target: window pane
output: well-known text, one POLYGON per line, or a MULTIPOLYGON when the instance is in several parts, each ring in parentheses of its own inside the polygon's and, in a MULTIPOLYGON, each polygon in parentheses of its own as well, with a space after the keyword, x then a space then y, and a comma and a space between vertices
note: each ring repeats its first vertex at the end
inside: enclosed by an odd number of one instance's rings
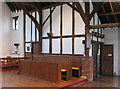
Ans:
POLYGON ((15 29, 15 19, 13 19, 13 29, 15 29))
POLYGON ((63 45, 62 43, 63 47, 63 54, 72 54, 72 38, 63 38, 63 45))
POLYGON ((43 39, 42 42, 42 53, 49 53, 49 39, 43 39))
POLYGON ((18 18, 16 21, 16 29, 18 29, 18 18))
POLYGON ((83 39, 84 40, 86 39, 84 37, 80 37, 79 39, 79 37, 75 37, 75 43, 74 41, 75 46, 74 44, 75 47, 74 48, 75 54, 84 54, 85 50, 84 48, 85 48, 83 43, 83 39))
POLYGON ((60 38, 58 39, 52 39, 52 53, 59 54, 60 54, 60 38))

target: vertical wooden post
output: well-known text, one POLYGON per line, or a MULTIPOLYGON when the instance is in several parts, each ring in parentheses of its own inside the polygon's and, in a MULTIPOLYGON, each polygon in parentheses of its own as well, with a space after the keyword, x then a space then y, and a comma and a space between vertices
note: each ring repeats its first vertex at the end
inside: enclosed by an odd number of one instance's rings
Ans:
MULTIPOLYGON (((100 29, 100 34, 103 35, 103 28, 100 29)), ((101 40, 102 42, 102 37, 101 40)))
MULTIPOLYGON (((95 14, 93 17, 93 25, 95 25, 95 14)), ((94 34, 95 33, 95 29, 93 29, 94 34)), ((92 42, 93 40, 93 34, 92 36, 92 42)))
POLYGON ((40 55, 42 55, 42 8, 39 12, 39 43, 40 55))
MULTIPOLYGON (((37 29, 35 25, 35 42, 37 42, 37 29)), ((35 19, 37 19, 37 15, 35 10, 35 19)))
MULTIPOLYGON (((32 18, 31 20, 31 57, 33 53, 32 41, 32 18)), ((32 16, 32 11, 31 14, 32 16)))
MULTIPOLYGON (((31 20, 31 44, 32 42, 32 18, 31 20)), ((32 11, 31 14, 32 16, 32 11)))
MULTIPOLYGON (((50 7, 50 34, 51 36, 52 34, 52 12, 51 14, 52 9, 50 7)), ((52 54, 52 37, 50 36, 49 43, 49 53, 52 54)))
MULTIPOLYGON (((97 35, 99 32, 99 27, 97 30, 97 35)), ((98 35, 97 37, 97 44, 98 42, 98 35)), ((98 26, 99 24, 99 18, 98 20, 98 26)))
POLYGON ((60 54, 62 54, 62 29, 63 31, 62 26, 62 13, 63 5, 61 5, 60 12, 60 54))
POLYGON ((26 43, 26 15, 23 11, 24 16, 23 21, 23 28, 24 32, 23 30, 24 38, 24 58, 26 56, 25 52, 26 46, 25 41, 26 43))
MULTIPOLYGON (((93 17, 93 25, 95 25, 95 14, 93 17)), ((95 29, 92 30, 95 32, 95 29)))
MULTIPOLYGON (((93 54, 93 34, 92 36, 92 56, 93 54)), ((93 17, 93 25, 95 25, 95 14, 93 17)), ((93 29, 94 34, 95 33, 95 29, 93 29)))
MULTIPOLYGON (((89 33, 89 18, 87 18, 87 24, 85 26, 85 55, 88 56, 89 56, 89 49, 87 47, 87 43, 88 39, 87 41, 87 36, 89 33)), ((86 17, 89 17, 89 2, 85 2, 85 13, 86 17)))
MULTIPOLYGON (((75 27, 74 24, 75 26, 75 22, 74 15, 75 17, 75 12, 74 8, 72 8, 72 55, 74 55, 74 31, 75 27)), ((73 3, 73 7, 74 7, 74 1, 73 3)))

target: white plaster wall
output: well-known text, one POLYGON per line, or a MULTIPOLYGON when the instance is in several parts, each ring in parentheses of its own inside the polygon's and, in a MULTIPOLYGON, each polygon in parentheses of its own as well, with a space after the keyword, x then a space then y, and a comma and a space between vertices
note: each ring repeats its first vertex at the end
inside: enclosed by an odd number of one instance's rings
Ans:
POLYGON ((114 71, 116 74, 117 76, 118 74, 118 54, 119 56, 118 51, 118 47, 119 49, 118 44, 118 28, 111 28, 113 29, 109 28, 103 31, 104 35, 105 33, 104 43, 107 44, 113 44, 114 46, 114 71), (112 35, 111 36, 111 34, 112 34, 112 35))
MULTIPOLYGON (((2 13, 0 13, 0 20, 1 18, 0 23, 0 57, 2 57, 2 13)), ((0 2, 0 12, 2 12, 2 2, 0 2)))
MULTIPOLYGON (((0 57, 2 57, 2 13, 0 13, 0 57)), ((0 88, 2 88, 2 68, 0 68, 0 88)), ((2 2, 0 2, 0 12, 2 12, 2 2)))
MULTIPOLYGON (((2 13, 0 13, 0 57, 2 57, 2 13)), ((2 68, 0 68, 0 88, 2 88, 2 68)), ((0 12, 2 12, 2 2, 0 2, 0 12)))
POLYGON ((120 28, 118 28, 118 74, 120 77, 120 28))
MULTIPOLYGON (((12 17, 19 16, 18 21, 18 29, 16 30, 15 31, 12 27, 12 18, 11 21, 11 28, 10 31, 11 29, 11 33, 10 46, 10 53, 14 52, 15 50, 14 43, 19 43, 20 44, 19 49, 20 55, 23 56, 24 56, 24 45, 23 32, 23 11, 21 12, 12 13, 12 17)), ((11 53, 11 55, 12 55, 12 54, 11 53)))
POLYGON ((2 20, 1 18, 2 22, 2 30, 1 28, 2 32, 2 44, 1 42, 2 45, 2 49, 1 47, 2 51, 2 57, 5 57, 10 55, 10 30, 11 24, 10 26, 11 22, 11 12, 9 8, 6 3, 3 2, 1 6, 2 6, 2 12, 1 10, 2 14, 2 20))

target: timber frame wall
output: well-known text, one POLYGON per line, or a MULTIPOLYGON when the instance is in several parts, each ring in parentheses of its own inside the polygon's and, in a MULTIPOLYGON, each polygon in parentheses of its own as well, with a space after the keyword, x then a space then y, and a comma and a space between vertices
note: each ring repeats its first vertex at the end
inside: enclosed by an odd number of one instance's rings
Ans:
MULTIPOLYGON (((63 10, 63 4, 59 5, 61 6, 60 9, 60 36, 52 36, 52 18, 55 18, 53 17, 52 17, 52 13, 53 13, 56 7, 56 6, 52 9, 50 6, 49 10, 50 8, 50 13, 49 15, 43 23, 42 22, 42 9, 34 11, 35 13, 35 18, 33 18, 32 13, 33 12, 29 12, 29 14, 24 7, 23 9, 24 13, 24 51, 26 55, 25 48, 26 50, 26 45, 27 43, 31 43, 32 45, 32 30, 35 30, 35 42, 39 42, 40 46, 39 48, 40 50, 40 55, 44 54, 42 52, 42 39, 49 39, 49 54, 53 54, 52 51, 52 39, 60 39, 60 54, 58 55, 63 55, 62 52, 62 48, 63 48, 62 46, 63 38, 72 38, 72 54, 69 55, 75 55, 74 52, 74 38, 77 37, 85 37, 85 53, 88 57, 89 55, 89 48, 87 48, 87 34, 89 34, 89 30, 92 29, 93 29, 91 33, 90 33, 92 37, 92 41, 93 39, 93 37, 97 37, 97 41, 98 43, 98 38, 102 38, 100 39, 104 38, 100 36, 99 35, 98 33, 103 34, 102 31, 104 29, 99 28, 97 29, 97 34, 94 29, 95 28, 91 28, 89 24, 90 24, 90 21, 93 16, 93 25, 95 24, 95 20, 94 15, 100 7, 103 4, 101 4, 90 13, 89 12, 89 2, 85 2, 85 14, 79 2, 74 2, 71 4, 68 3, 66 4, 72 8, 72 35, 63 36, 62 34, 63 30, 62 28, 63 24, 62 22, 63 18, 62 14, 63 10), (76 36, 74 32, 75 26, 75 11, 77 11, 81 16, 85 24, 85 34, 77 35, 76 36), (31 19, 31 23, 34 22, 35 24, 35 29, 32 29, 32 23, 31 26, 31 40, 30 42, 26 42, 26 15, 28 15, 31 19), (51 36, 48 37, 42 37, 42 28, 45 23, 46 23, 49 18, 50 18, 50 31, 49 35, 51 36), (36 19, 37 17, 36 13, 38 12, 39 14, 39 24, 36 19), (37 41, 37 29, 39 32, 39 41, 37 41), (76 4, 76 8, 75 6, 76 4)), ((99 24, 99 19, 98 21, 98 26, 99 24)), ((81 55, 80 53, 79 55, 81 55)))

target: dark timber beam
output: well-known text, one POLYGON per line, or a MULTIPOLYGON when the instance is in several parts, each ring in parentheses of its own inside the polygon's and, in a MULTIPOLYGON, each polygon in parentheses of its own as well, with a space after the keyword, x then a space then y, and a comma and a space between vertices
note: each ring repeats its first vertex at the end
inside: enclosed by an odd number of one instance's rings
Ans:
MULTIPOLYGON (((99 25, 99 17, 97 20, 97 24, 99 25)), ((99 27, 97 30, 97 34, 99 34, 99 27)), ((98 41, 98 35, 97 37, 97 43, 98 41)))
POLYGON ((79 13, 81 16, 83 20, 86 25, 89 25, 87 21, 87 17, 88 18, 85 14, 79 2, 75 2, 75 4, 79 12, 79 13))
POLYGON ((62 54, 62 47, 63 49, 62 42, 62 37, 63 27, 62 29, 63 26, 63 22, 62 24, 63 19, 62 21, 63 15, 62 17, 63 11, 62 13, 63 9, 63 6, 61 4, 60 13, 60 54, 62 54))
POLYGON ((10 4, 11 3, 6 2, 9 7, 12 12, 13 10, 13 9, 10 4))
MULTIPOLYGON (((74 37, 85 37, 85 34, 80 34, 82 35, 74 35, 74 37)), ((55 39, 61 38, 61 36, 53 36, 50 38, 55 39)), ((62 38, 69 38, 73 36, 71 35, 65 35, 67 36, 62 36, 62 38)), ((49 39, 49 37, 42 37, 42 39, 49 39)))
POLYGON ((26 57, 25 53, 26 45, 25 46, 26 38, 26 15, 23 11, 24 16, 22 17, 24 18, 23 21, 23 28, 24 34, 23 32, 24 36, 24 57, 26 57))
MULTIPOLYGON (((93 17, 93 25, 95 25, 95 14, 93 17)), ((92 29, 92 32, 95 33, 95 29, 92 29)), ((93 34, 92 36, 92 41, 93 39, 93 34)), ((92 47, 93 49, 93 44, 92 47)))
POLYGON ((36 11, 40 11, 41 7, 41 6, 36 3, 36 4, 33 2, 22 2, 23 5, 31 6, 32 7, 36 9, 38 10, 36 11))
MULTIPOLYGON (((52 34, 52 11, 51 13, 52 9, 51 7, 50 10, 50 34, 52 34)), ((49 44, 49 53, 52 54, 52 39, 50 35, 49 44)))
MULTIPOLYGON (((89 26, 90 22, 88 17, 87 19, 87 24, 85 24, 85 55, 88 56, 89 56, 89 48, 87 48, 87 44, 88 40, 87 41, 88 37, 89 31, 89 26)), ((89 2, 85 2, 85 15, 88 16, 90 11, 89 10, 89 2)))
POLYGON ((50 14, 43 23, 42 26, 44 26, 44 25, 50 17, 51 15, 54 11, 56 7, 55 7, 51 10, 50 14))
MULTIPOLYGON (((111 8, 112 14, 114 12, 111 0, 109 0, 109 3, 111 8)), ((116 23, 117 21, 117 19, 115 15, 113 15, 115 19, 116 23)))
POLYGON ((18 8, 16 7, 14 2, 12 2, 11 4, 18 12, 18 8))
MULTIPOLYGON (((32 23, 32 18, 31 21, 31 44, 32 42, 32 29, 33 31, 32 26, 33 28, 32 23)), ((31 14, 32 16, 32 13, 31 14)))
POLYGON ((56 2, 56 3, 49 5, 46 6, 42 8, 42 10, 47 9, 49 8, 58 6, 63 4, 70 3, 68 2, 56 2))
POLYGON ((15 8, 13 7, 12 2, 9 2, 10 6, 12 8, 12 12, 13 10, 15 13, 15 8))
POLYGON ((99 16, 103 16, 110 15, 120 14, 120 12, 114 12, 110 13, 103 13, 99 14, 99 16))
MULTIPOLYGON (((72 8, 72 53, 74 56, 74 42, 75 30, 75 10, 76 9, 72 8)), ((72 3, 73 5, 72 6, 74 7, 74 2, 72 3)))
POLYGON ((105 28, 118 27, 120 26, 120 23, 108 23, 110 24, 106 24, 96 25, 92 25, 91 24, 90 29, 94 29, 105 28))
POLYGON ((91 20, 94 15, 105 2, 100 3, 99 1, 98 5, 97 3, 93 10, 89 16, 89 22, 91 20))
MULTIPOLYGON (((106 17, 109 23, 111 23, 109 17, 107 15, 106 17)), ((105 14, 106 12, 106 11, 103 5, 102 8, 102 9, 105 14)))
POLYGON ((40 55, 42 55, 42 8, 39 12, 39 26, 40 24, 39 33, 39 43, 40 55))
MULTIPOLYGON (((35 42, 37 42, 37 30, 35 26, 35 42)), ((35 19, 37 19, 37 14, 35 10, 35 19)))
POLYGON ((75 11, 79 12, 77 8, 69 3, 66 4, 75 10, 75 11))
POLYGON ((35 9, 28 11, 30 13, 38 11, 36 10, 38 9, 35 9))

